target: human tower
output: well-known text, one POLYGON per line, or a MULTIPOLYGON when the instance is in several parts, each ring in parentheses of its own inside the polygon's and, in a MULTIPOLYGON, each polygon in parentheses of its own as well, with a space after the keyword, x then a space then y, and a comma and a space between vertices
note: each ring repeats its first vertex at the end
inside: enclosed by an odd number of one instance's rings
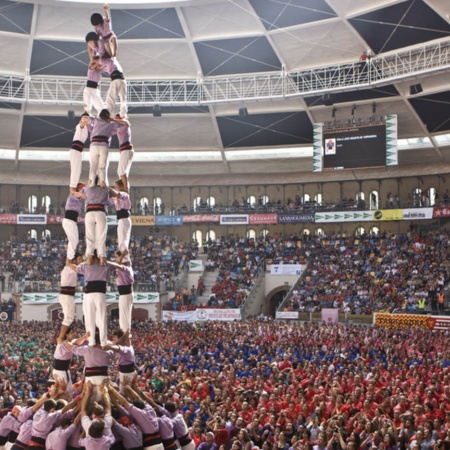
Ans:
POLYGON ((114 271, 119 294, 119 324, 123 332, 130 330, 133 299, 132 287, 134 279, 129 252, 129 244, 131 233, 129 178, 134 152, 131 140, 131 127, 127 115, 127 83, 117 56, 117 39, 112 29, 109 7, 104 4, 104 14, 95 13, 90 17, 94 29, 85 36, 89 58, 86 85, 83 92, 84 111, 76 128, 70 152, 70 193, 65 204, 65 216, 62 224, 68 240, 66 264, 61 274, 60 302, 64 316, 59 337, 61 341, 75 318, 75 304, 74 299, 78 275, 83 273, 85 281, 83 311, 86 330, 90 335, 89 345, 95 345, 95 332, 98 327, 101 346, 106 346, 107 336, 106 292, 107 284, 114 271), (118 247, 114 263, 106 260, 107 215, 109 206, 114 205, 118 217, 117 238, 118 247), (118 137, 120 154, 116 181, 113 188, 108 185, 108 169, 110 143, 113 135, 118 137), (77 249, 79 241, 78 218, 83 209, 83 202, 85 211, 86 259, 84 263, 77 249), (89 178, 86 184, 80 183, 83 149, 88 138, 90 138, 89 157, 89 178), (110 84, 105 99, 101 97, 99 85, 104 74, 110 77, 110 84), (120 108, 115 112, 117 100, 120 108))

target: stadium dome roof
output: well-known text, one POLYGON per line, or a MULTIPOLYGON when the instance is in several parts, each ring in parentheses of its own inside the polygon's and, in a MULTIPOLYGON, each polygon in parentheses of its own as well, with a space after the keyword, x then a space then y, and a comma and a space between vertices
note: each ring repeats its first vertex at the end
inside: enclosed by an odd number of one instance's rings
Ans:
MULTIPOLYGON (((400 166, 425 163, 446 164, 450 155, 450 5, 448 0, 235 0, 117 1, 110 1, 112 24, 119 41, 118 57, 129 83, 129 112, 136 154, 133 172, 142 175, 179 175, 276 174, 312 170, 313 123, 361 117, 390 114, 398 114, 400 147, 400 166), (364 70, 358 61, 363 51, 367 51, 375 68, 369 78, 356 79, 364 70), (314 74, 317 70, 327 82, 317 83, 314 74), (161 107, 161 118, 153 115, 155 104, 161 107), (421 85, 418 89, 411 91, 411 85, 421 85), (331 97, 324 104, 324 94, 331 97), (405 61, 411 66, 405 71, 405 61)), ((0 151, 1 171, 68 173, 68 152, 77 118, 82 113, 82 89, 85 81, 88 58, 84 36, 91 30, 90 14, 102 11, 103 2, 62 0, 14 1, 0 0, 0 151)), ((106 92, 108 81, 102 81, 102 93, 106 92)), ((117 152, 112 152, 112 161, 117 160, 117 152)))

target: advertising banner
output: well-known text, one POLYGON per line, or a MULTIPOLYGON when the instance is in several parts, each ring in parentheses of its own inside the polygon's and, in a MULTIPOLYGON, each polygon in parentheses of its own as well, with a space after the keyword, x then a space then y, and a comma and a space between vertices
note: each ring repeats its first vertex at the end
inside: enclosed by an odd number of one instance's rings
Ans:
POLYGON ((47 223, 47 215, 45 214, 18 214, 17 217, 17 224, 20 225, 46 225, 47 223))
POLYGON ((214 321, 228 321, 241 320, 241 314, 240 309, 199 309, 192 311, 162 311, 162 321, 186 321, 188 322, 205 321, 209 320, 214 321))
POLYGON ((300 276, 302 272, 303 268, 303 266, 299 264, 277 264, 273 265, 268 265, 268 268, 270 268, 270 274, 273 275, 284 275, 282 276, 291 275, 300 276))
POLYGON ((235 215, 221 215, 220 218, 220 224, 223 225, 247 225, 249 222, 249 216, 246 214, 237 214, 235 215))
POLYGON ((131 216, 132 225, 135 226, 154 226, 155 224, 155 216, 151 215, 146 215, 148 216, 131 216))
POLYGON ((202 272, 204 268, 203 265, 203 261, 201 260, 190 260, 189 263, 189 271, 192 272, 202 272))
POLYGON ((343 211, 341 212, 331 212, 315 213, 315 223, 327 223, 346 222, 373 221, 373 211, 343 211))
POLYGON ((338 316, 339 310, 336 308, 325 308, 321 310, 321 320, 327 324, 337 324, 338 322, 338 316))
MULTIPOLYGON (((47 224, 52 225, 61 225, 64 218, 64 216, 62 215, 47 215, 47 224)), ((84 224, 85 222, 85 217, 80 215, 79 215, 77 219, 77 223, 80 224, 84 224)))
POLYGON ((373 216, 373 220, 376 221, 390 221, 403 220, 403 210, 401 209, 390 209, 386 210, 380 210, 374 211, 373 216))
POLYGON ((216 223, 220 222, 220 215, 218 214, 194 214, 192 215, 183 215, 183 223, 216 223))
MULTIPOLYGON (((22 301, 24 305, 49 304, 59 303, 59 293, 24 293, 22 297, 22 301)), ((155 292, 134 292, 134 303, 144 304, 159 303, 160 299, 159 293, 155 292)), ((106 297, 107 303, 118 303, 119 299, 119 294, 116 292, 107 292, 106 297)), ((84 294, 78 291, 75 295, 75 303, 82 303, 84 294)))
POLYGON ((313 213, 297 213, 293 214, 279 214, 278 217, 278 223, 282 224, 295 223, 314 223, 315 219, 315 214, 313 213))
POLYGON ((156 215, 156 225, 159 226, 181 226, 183 223, 183 217, 181 216, 163 216, 158 215, 157 217, 156 215))
POLYGON ((419 328, 431 330, 443 330, 447 331, 450 330, 450 316, 437 316, 427 315, 405 314, 375 313, 374 316, 374 325, 380 327, 394 329, 406 329, 419 328))
POLYGON ((413 208, 411 209, 403 209, 403 220, 420 220, 429 219, 433 218, 433 208, 413 208))
POLYGON ((264 224, 277 224, 278 222, 278 215, 276 214, 252 214, 250 215, 249 216, 249 222, 251 225, 264 224))
POLYGON ((4 225, 6 224, 10 224, 14 225, 17 224, 17 218, 16 214, 0 214, 0 224, 4 225))
POLYGON ((195 311, 197 315, 197 320, 202 321, 210 320, 215 321, 228 321, 241 320, 241 313, 240 309, 198 309, 195 311))
POLYGON ((276 314, 276 319, 285 320, 289 319, 290 320, 298 320, 299 315, 298 311, 277 311, 276 314))
POLYGON ((433 208, 433 218, 445 218, 450 217, 450 207, 437 207, 433 208))

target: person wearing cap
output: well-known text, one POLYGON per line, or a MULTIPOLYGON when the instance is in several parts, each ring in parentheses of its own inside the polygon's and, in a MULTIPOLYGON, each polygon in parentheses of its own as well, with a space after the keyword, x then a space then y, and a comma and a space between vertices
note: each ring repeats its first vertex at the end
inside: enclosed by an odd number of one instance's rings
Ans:
POLYGON ((91 127, 91 122, 89 114, 86 112, 82 114, 79 122, 76 126, 70 151, 69 150, 70 173, 69 185, 71 194, 72 194, 80 190, 79 185, 81 175, 82 163, 82 153, 84 149, 84 145, 89 136, 89 134, 91 127))
POLYGON ((63 314, 63 318, 58 339, 59 344, 63 341, 70 326, 73 322, 75 317, 75 299, 74 299, 78 278, 78 274, 74 272, 71 266, 78 266, 82 261, 82 257, 80 253, 76 252, 73 258, 68 260, 71 265, 66 265, 64 267, 61 273, 60 286, 59 302, 62 308, 63 314))
POLYGON ((75 192, 70 194, 66 200, 64 217, 62 221, 62 226, 68 241, 66 262, 70 263, 75 257, 79 241, 78 217, 81 212, 83 204, 82 196, 81 192, 85 185, 81 183, 77 184, 75 192))

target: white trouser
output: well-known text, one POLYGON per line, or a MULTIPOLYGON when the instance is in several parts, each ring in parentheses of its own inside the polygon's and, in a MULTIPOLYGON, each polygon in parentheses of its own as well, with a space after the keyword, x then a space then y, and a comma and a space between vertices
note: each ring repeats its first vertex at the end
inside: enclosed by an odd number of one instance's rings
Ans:
POLYGON ((69 326, 72 324, 75 318, 75 303, 74 296, 63 294, 59 294, 59 303, 61 304, 64 316, 62 323, 62 325, 69 326))
POLYGON ((93 387, 92 393, 90 399, 93 403, 94 401, 98 402, 102 401, 103 396, 102 395, 101 389, 100 387, 103 382, 103 381, 108 379, 108 376, 100 375, 95 376, 84 377, 86 381, 90 381, 92 383, 93 387))
POLYGON ((157 444, 149 446, 145 446, 144 445, 143 450, 164 450, 164 447, 162 443, 158 444, 157 444))
POLYGON ((119 98, 120 104, 120 117, 127 117, 127 84, 126 80, 120 79, 115 80, 111 81, 106 97, 105 102, 106 110, 107 108, 113 117, 114 113, 114 109, 115 103, 117 98, 119 98))
POLYGON ((181 446, 181 449, 184 450, 195 450, 195 445, 194 441, 191 441, 191 442, 184 446, 181 446))
POLYGON ((66 387, 64 398, 65 396, 72 398, 73 386, 72 381, 70 375, 68 371, 53 369, 53 377, 55 380, 55 377, 59 380, 65 381, 66 387))
POLYGON ((96 175, 98 175, 100 184, 103 180, 108 185, 107 171, 109 160, 109 147, 104 145, 99 145, 91 142, 90 149, 90 164, 89 179, 93 184, 95 179, 96 175))
POLYGON ((134 150, 130 149, 131 150, 126 150, 120 151, 118 166, 117 173, 119 177, 126 175, 128 179, 134 155, 134 150))
POLYGON ((132 309, 133 307, 133 293, 122 295, 119 296, 119 325, 120 329, 124 331, 131 330, 132 309))
MULTIPOLYGON (((132 223, 130 217, 124 218, 118 220, 117 234, 118 242, 118 247, 121 252, 125 250, 129 251, 129 244, 131 236, 131 229, 132 223)), ((127 254, 127 258, 124 260, 129 262, 129 258, 127 254)))
POLYGON ((82 152, 70 148, 69 156, 70 164, 70 179, 69 186, 72 188, 76 188, 80 180, 82 167, 82 152))
POLYGON ((76 250, 79 242, 79 234, 78 225, 75 221, 65 218, 64 218, 62 222, 62 226, 67 237, 68 241, 67 254, 67 258, 71 260, 75 257, 76 250))
POLYGON ((135 371, 130 373, 125 373, 119 372, 119 392, 123 394, 125 391, 125 386, 128 385, 132 386, 132 381, 136 378, 137 374, 137 372, 135 371))
POLYGON ((101 347, 107 345, 107 326, 106 303, 106 294, 98 292, 94 292, 92 293, 88 293, 84 295, 83 304, 83 310, 86 332, 90 332, 89 345, 95 345, 95 328, 98 327, 99 331, 100 343, 101 347))
POLYGON ((90 114, 93 106, 94 107, 98 115, 102 109, 105 109, 105 105, 101 97, 100 92, 98 88, 85 87, 83 93, 84 111, 90 114))
POLYGON ((106 251, 105 246, 107 231, 106 214, 102 211, 88 211, 85 216, 86 249, 86 256, 93 255, 95 248, 97 251, 97 257, 106 257, 106 251))

